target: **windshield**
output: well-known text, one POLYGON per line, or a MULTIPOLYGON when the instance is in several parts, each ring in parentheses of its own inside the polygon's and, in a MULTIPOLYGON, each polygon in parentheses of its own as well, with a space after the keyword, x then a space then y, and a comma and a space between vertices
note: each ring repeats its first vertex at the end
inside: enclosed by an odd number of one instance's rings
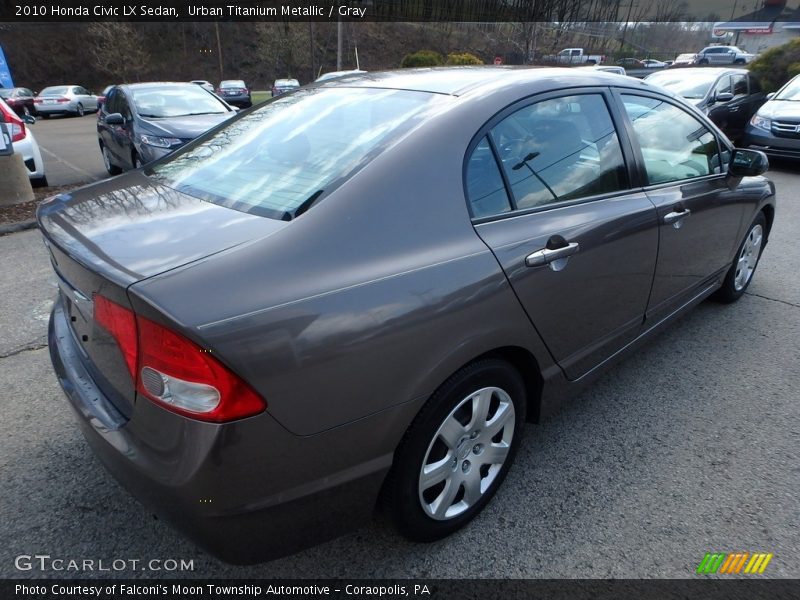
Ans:
POLYGON ((41 91, 39 95, 42 96, 58 96, 67 94, 69 89, 67 86, 60 86, 58 87, 48 87, 41 91))
POLYGON ((132 96, 134 105, 138 114, 146 118, 164 118, 206 114, 216 114, 230 112, 221 101, 198 86, 194 85, 176 85, 176 86, 132 88, 132 96))
POLYGON ((334 188, 426 117, 436 107, 446 101, 447 96, 402 90, 359 88, 302 89, 290 96, 282 96, 239 118, 196 145, 153 167, 149 174, 159 182, 200 198, 238 210, 288 221, 307 209, 321 194, 334 188))
POLYGON ((13 94, 14 89, 0 89, 0 98, 10 98, 13 94))
POLYGON ((772 98, 772 100, 795 101, 800 101, 800 77, 795 77, 782 89, 772 98))
POLYGON ((242 88, 246 87, 244 81, 240 80, 231 80, 227 81, 222 81, 220 84, 220 88, 242 88))
POLYGON ((715 81, 718 75, 705 73, 686 73, 685 70, 673 72, 660 72, 652 75, 645 78, 647 82, 660 86, 669 90, 678 95, 688 99, 703 99, 715 81))

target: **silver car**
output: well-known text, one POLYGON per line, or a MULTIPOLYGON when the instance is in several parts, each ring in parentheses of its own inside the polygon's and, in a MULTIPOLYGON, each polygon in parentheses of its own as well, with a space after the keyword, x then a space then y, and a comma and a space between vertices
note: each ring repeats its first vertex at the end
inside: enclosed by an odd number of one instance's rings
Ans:
POLYGON ((710 46, 705 48, 698 53, 696 62, 701 65, 744 64, 751 62, 756 56, 746 52, 735 46, 710 46))
POLYGON ((80 117, 87 112, 96 112, 98 108, 98 97, 80 85, 61 85, 46 87, 34 99, 37 114, 46 119, 53 115, 63 115, 68 114, 80 117))

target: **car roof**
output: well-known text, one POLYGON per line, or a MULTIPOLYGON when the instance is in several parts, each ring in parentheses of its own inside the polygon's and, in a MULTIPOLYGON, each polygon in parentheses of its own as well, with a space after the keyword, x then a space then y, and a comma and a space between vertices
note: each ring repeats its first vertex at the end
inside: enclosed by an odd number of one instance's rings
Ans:
POLYGON ((660 71, 651 75, 655 75, 658 73, 679 74, 677 73, 688 74, 694 73, 701 74, 706 74, 710 76, 714 75, 718 77, 724 74, 747 74, 750 72, 746 69, 739 68, 709 67, 699 66, 697 67, 660 71))
POLYGON ((183 87, 192 85, 197 87, 194 82, 144 82, 140 83, 135 83, 121 84, 116 87, 123 87, 131 89, 143 89, 150 88, 169 87, 173 86, 177 87, 179 86, 183 87))
POLYGON ((400 89, 458 96, 485 88, 490 89, 499 85, 534 82, 540 80, 544 84, 556 77, 568 84, 585 85, 631 84, 631 78, 599 70, 557 67, 468 66, 470 67, 444 67, 405 69, 381 72, 371 72, 336 78, 315 84, 324 87, 352 87, 400 89))

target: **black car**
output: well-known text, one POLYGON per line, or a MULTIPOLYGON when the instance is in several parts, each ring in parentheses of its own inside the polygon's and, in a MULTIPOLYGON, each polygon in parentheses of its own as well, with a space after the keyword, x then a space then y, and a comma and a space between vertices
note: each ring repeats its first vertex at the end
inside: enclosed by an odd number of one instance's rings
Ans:
POLYGON ((800 76, 796 76, 782 87, 777 93, 768 95, 769 100, 753 116, 748 123, 742 143, 747 146, 761 150, 771 156, 790 158, 800 158, 800 76))
POLYGON ((98 115, 97 128, 100 148, 107 171, 113 175, 132 168, 136 168, 166 155, 235 114, 236 110, 218 97, 198 86, 190 83, 141 83, 115 86, 109 91, 98 115))
POLYGON ((275 97, 287 92, 294 91, 300 87, 298 80, 294 79, 276 79, 272 87, 271 92, 272 97, 275 97))
POLYGON ((757 79, 745 69, 703 67, 677 71, 667 70, 652 74, 645 78, 647 82, 663 87, 681 96, 705 113, 732 140, 739 140, 744 133, 747 123, 767 99, 757 79))
POLYGON ((229 104, 243 108, 249 108, 252 104, 251 93, 243 80, 225 80, 220 83, 216 92, 218 96, 222 97, 229 104))

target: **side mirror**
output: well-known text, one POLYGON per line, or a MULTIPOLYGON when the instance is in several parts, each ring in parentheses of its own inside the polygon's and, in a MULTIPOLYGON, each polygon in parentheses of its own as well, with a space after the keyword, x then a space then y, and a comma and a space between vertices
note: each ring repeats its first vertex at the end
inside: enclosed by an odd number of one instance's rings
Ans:
POLYGON ((775 92, 771 92, 766 95, 766 99, 768 100, 772 99, 775 95, 775 92))
POLYGON ((734 177, 740 177, 757 176, 764 173, 769 169, 769 163, 767 157, 763 152, 755 150, 736 148, 733 152, 728 167, 728 174, 734 177))
POLYGON ((32 125, 36 123, 36 119, 34 116, 30 115, 24 115, 22 118, 23 122, 28 125, 32 125))
POLYGON ((731 101, 734 97, 733 93, 728 92, 724 92, 716 95, 715 100, 717 102, 723 103, 731 101))
POLYGON ((125 119, 121 113, 113 113, 105 116, 105 123, 108 125, 125 125, 125 119))

